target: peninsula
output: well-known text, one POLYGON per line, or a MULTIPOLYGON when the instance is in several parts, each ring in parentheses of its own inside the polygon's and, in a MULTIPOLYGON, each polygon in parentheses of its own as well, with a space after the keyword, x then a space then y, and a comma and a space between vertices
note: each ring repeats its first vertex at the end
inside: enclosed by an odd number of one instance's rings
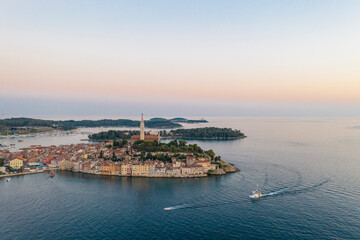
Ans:
MULTIPOLYGON (((135 131, 131 132, 131 142, 126 139, 116 140, 116 139, 103 142, 54 146, 43 146, 37 145, 24 148, 17 152, 10 152, 8 149, 4 150, 0 150, 0 175, 2 171, 3 176, 13 176, 20 173, 40 172, 43 170, 61 170, 93 174, 123 176, 146 177, 173 177, 177 178, 192 177, 205 177, 209 175, 220 175, 239 171, 235 166, 222 160, 220 156, 217 156, 213 150, 205 150, 196 144, 189 144, 184 140, 173 140, 167 143, 161 143, 159 133, 153 132, 145 132, 145 122, 142 115, 140 123, 140 131, 135 131)), ((130 135, 130 132, 124 135, 130 135)))
POLYGON ((239 171, 236 167, 224 161, 211 150, 204 150, 196 144, 188 144, 182 140, 179 141, 175 140, 168 143, 161 143, 139 140, 132 144, 126 141, 111 141, 98 143, 78 144, 54 146, 43 146, 37 145, 24 148, 17 152, 11 152, 8 150, 0 150, 0 176, 14 176, 18 174, 39 173, 45 170, 60 170, 103 175, 142 177, 173 177, 177 178, 196 177, 205 177, 212 174, 217 174, 219 175, 239 171))

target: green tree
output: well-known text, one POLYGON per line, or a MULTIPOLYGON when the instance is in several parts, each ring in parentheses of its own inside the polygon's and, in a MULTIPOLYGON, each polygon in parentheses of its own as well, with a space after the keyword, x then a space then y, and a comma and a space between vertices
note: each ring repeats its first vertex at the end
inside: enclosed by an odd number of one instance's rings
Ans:
POLYGON ((179 146, 182 147, 186 146, 187 142, 184 140, 179 140, 179 146))
POLYGON ((115 156, 115 151, 113 151, 112 157, 112 161, 116 161, 117 159, 116 154, 115 156))
POLYGON ((211 149, 207 151, 205 151, 205 155, 206 154, 211 157, 212 161, 214 159, 215 155, 214 151, 211 149))

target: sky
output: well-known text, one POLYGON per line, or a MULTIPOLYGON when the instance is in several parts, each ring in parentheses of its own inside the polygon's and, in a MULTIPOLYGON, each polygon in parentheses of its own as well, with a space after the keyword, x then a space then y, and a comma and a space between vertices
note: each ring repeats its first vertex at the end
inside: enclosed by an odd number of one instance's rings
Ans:
POLYGON ((92 116, 102 115, 123 116, 138 115, 142 112, 154 116, 313 116, 360 117, 360 1, 306 0, 215 1, 211 0, 153 1, 36 0, 0 0, 0 117, 23 116, 69 116, 73 115, 92 116))

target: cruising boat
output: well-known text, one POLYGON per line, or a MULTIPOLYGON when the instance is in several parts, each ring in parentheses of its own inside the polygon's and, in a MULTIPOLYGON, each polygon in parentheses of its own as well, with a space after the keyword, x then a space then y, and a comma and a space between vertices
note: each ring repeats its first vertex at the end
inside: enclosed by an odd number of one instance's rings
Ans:
POLYGON ((249 197, 252 199, 257 199, 262 197, 265 196, 264 193, 260 192, 258 186, 258 185, 257 183, 257 188, 254 192, 253 190, 252 193, 249 197))
POLYGON ((165 210, 165 211, 174 209, 171 207, 167 207, 163 209, 165 210))

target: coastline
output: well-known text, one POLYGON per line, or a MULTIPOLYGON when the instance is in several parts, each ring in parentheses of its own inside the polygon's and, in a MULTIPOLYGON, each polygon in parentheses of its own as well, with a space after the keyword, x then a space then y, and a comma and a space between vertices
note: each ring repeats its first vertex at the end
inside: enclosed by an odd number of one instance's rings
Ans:
POLYGON ((12 174, 6 174, 0 175, 0 178, 7 177, 11 177, 18 176, 27 175, 40 173, 44 173, 46 171, 42 170, 41 171, 29 172, 16 173, 12 174))
POLYGON ((202 178, 209 177, 215 175, 227 175, 233 173, 240 172, 241 170, 234 166, 234 164, 226 162, 222 160, 221 159, 220 164, 224 167, 214 170, 213 172, 203 173, 205 174, 187 175, 169 175, 163 174, 141 175, 127 175, 115 174, 97 173, 93 172, 75 171, 68 169, 62 169, 56 168, 48 169, 48 171, 65 171, 70 172, 87 174, 103 176, 109 176, 126 177, 147 178, 198 178, 202 178))

